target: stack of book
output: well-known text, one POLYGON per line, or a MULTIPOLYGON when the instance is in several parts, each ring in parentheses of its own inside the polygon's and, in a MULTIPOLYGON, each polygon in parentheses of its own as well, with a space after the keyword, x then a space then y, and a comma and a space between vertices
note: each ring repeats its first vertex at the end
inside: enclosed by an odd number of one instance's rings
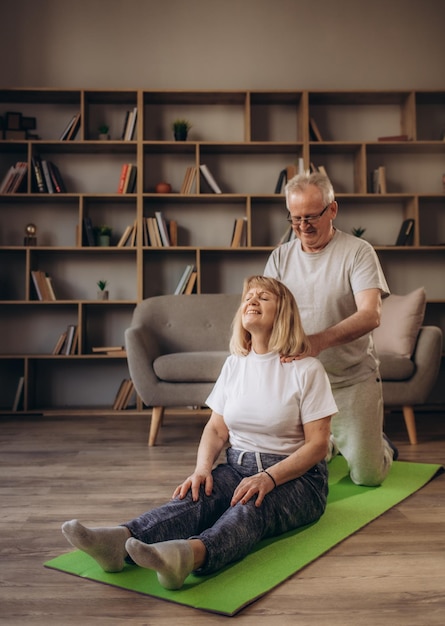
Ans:
POLYGON ((137 227, 137 220, 135 220, 133 224, 127 225, 122 235, 117 244, 117 247, 125 247, 123 246, 133 247, 136 245, 137 227))
POLYGON ((380 166, 376 168, 371 172, 371 181, 370 179, 371 192, 377 194, 387 194, 386 181, 386 170, 385 166, 380 166))
POLYGON ((177 223, 174 221, 170 221, 168 227, 166 221, 161 211, 156 211, 154 217, 147 217, 144 221, 144 245, 155 247, 169 247, 173 245, 177 245, 177 223))
POLYGON ((67 141, 74 140, 77 134, 80 127, 81 115, 79 111, 78 113, 74 114, 66 126, 59 138, 59 140, 63 141, 67 141))
POLYGON ((242 217, 244 218, 239 218, 235 219, 231 242, 231 247, 241 247, 247 245, 247 217, 242 217))
POLYGON ((39 156, 35 155, 32 158, 32 165, 34 189, 41 193, 66 193, 66 188, 63 179, 57 166, 52 161, 42 160, 39 156))
POLYGON ((126 351, 124 346, 93 346, 91 351, 95 354, 103 354, 111 356, 126 356, 126 351))
POLYGON ((191 194, 194 187, 196 180, 197 167, 187 167, 183 182, 180 191, 181 194, 191 194))
POLYGON ((133 164, 129 163, 124 163, 122 166, 118 186, 117 193, 121 194, 134 193, 136 184, 137 167, 133 164))
POLYGON ((56 297, 53 286, 51 277, 46 273, 42 271, 38 270, 32 270, 31 275, 36 293, 39 300, 44 301, 55 301, 56 297))
POLYGON ((27 163, 25 162, 18 161, 15 165, 10 167, 7 172, 3 180, 0 185, 0 194, 9 194, 16 193, 21 191, 25 191, 23 182, 24 183, 28 168, 27 163))
POLYGON ((123 379, 120 385, 113 404, 113 410, 123 410, 127 408, 133 395, 134 389, 134 385, 131 379, 123 379))
POLYGON ((186 266, 174 292, 174 295, 179 295, 183 294, 188 295, 192 293, 196 282, 197 276, 197 272, 194 265, 190 264, 186 266))
POLYGON ((134 107, 133 109, 126 112, 125 120, 121 137, 122 140, 128 141, 133 139, 136 126, 137 114, 137 107, 134 107))
POLYGON ((78 345, 79 339, 79 330, 78 326, 70 323, 67 327, 66 331, 62 332, 57 341, 53 349, 52 354, 55 355, 71 355, 76 353, 78 345))

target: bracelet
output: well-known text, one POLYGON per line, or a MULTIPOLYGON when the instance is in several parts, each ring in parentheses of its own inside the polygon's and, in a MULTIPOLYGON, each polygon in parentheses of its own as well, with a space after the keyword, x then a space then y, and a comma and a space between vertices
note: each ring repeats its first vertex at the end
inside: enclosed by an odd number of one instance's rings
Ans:
POLYGON ((267 470, 263 469, 262 472, 267 474, 272 481, 273 481, 275 489, 277 486, 277 484, 274 478, 267 470))

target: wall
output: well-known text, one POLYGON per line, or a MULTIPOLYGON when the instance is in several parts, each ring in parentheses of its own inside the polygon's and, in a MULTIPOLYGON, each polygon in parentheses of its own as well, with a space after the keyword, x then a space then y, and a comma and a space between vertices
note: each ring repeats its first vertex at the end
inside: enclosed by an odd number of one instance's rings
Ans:
POLYGON ((441 0, 319 0, 315 2, 296 0, 16 0, 3 3, 0 26, 0 53, 3 60, 0 72, 0 87, 32 87, 198 89, 443 89, 445 2, 441 0))

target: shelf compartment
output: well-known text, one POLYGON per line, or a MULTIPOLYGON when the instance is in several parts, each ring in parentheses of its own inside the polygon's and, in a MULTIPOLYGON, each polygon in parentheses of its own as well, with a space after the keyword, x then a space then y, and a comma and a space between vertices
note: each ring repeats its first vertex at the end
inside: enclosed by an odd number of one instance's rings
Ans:
POLYGON ((445 138, 445 92, 441 91, 421 91, 416 93, 416 113, 417 139, 420 140, 432 141, 436 140, 443 141, 445 138))
POLYGON ((97 408, 101 407, 111 409, 118 389, 122 379, 129 377, 127 364, 125 359, 95 358, 86 357, 56 357, 44 359, 34 358, 30 360, 29 392, 30 410, 56 410, 97 408))
POLYGON ((24 250, 16 250, 5 248, 0 251, 0 302, 11 301, 23 301, 27 299, 26 292, 26 255, 24 250))
MULTIPOLYGON (((109 127, 109 134, 112 141, 121 140, 126 120, 126 113, 138 105, 138 91, 86 91, 84 95, 85 118, 84 125, 84 136, 86 140, 99 140, 99 127, 105 124, 109 127)), ((136 125, 133 140, 137 140, 137 123, 136 125)))
POLYGON ((365 193, 367 188, 366 173, 366 166, 364 144, 356 143, 340 143, 324 144, 310 143, 310 160, 317 168, 323 165, 332 183, 336 193, 365 193))
POLYGON ((419 226, 420 246, 436 245, 445 246, 445 196, 421 196, 419 199, 419 226))
POLYGON ((27 303, 24 307, 23 303, 2 303, 0 310, 0 325, 2 329, 0 336, 0 353, 6 355, 51 354, 61 333, 66 330, 67 324, 78 324, 78 311, 77 304, 60 304, 56 306, 41 302, 37 303, 27 303))
MULTIPOLYGON (((103 225, 109 225, 112 229, 111 242, 111 246, 116 246, 125 230, 127 226, 132 226, 135 222, 137 218, 137 204, 136 197, 132 194, 122 194, 112 197, 85 196, 83 199, 83 217, 89 217, 92 222, 93 228, 103 225)), ((84 245, 87 247, 85 239, 83 236, 84 245)))
POLYGON ((252 91, 250 95, 250 141, 261 142, 294 142, 303 141, 304 134, 303 127, 304 121, 302 92, 290 92, 284 91, 280 92, 252 91))
POLYGON ((410 218, 416 219, 416 201, 414 197, 407 195, 396 195, 392 196, 377 194, 354 196, 344 196, 340 194, 335 197, 339 206, 338 213, 334 223, 336 227, 347 233, 351 233, 353 228, 361 227, 366 229, 363 238, 375 246, 395 246, 400 229, 404 220, 410 218))
POLYGON ((288 212, 286 208, 286 203, 284 195, 273 197, 251 197, 251 217, 250 221, 251 229, 251 245, 254 247, 264 247, 277 246, 287 230, 289 225, 287 221, 288 212))
MULTIPOLYGON (((11 412, 13 405, 18 384, 20 377, 25 375, 25 362, 23 358, 9 357, 2 356, 0 359, 0 379, 2 383, 0 386, 0 411, 6 411, 11 412)), ((21 410, 26 406, 25 401, 25 388, 22 389, 22 400, 19 406, 21 410)))
POLYGON ((191 197, 185 196, 176 196, 169 199, 168 195, 158 199, 154 196, 144 199, 144 217, 154 217, 156 211, 161 211, 166 221, 176 220, 178 229, 178 246, 195 247, 230 247, 236 218, 246 217, 246 197, 238 197, 228 199, 224 196, 218 197, 217 202, 212 198, 200 196, 191 197))
MULTIPOLYGON (((153 297, 155 296, 174 293, 186 266, 190 264, 195 266, 199 271, 199 266, 198 257, 199 251, 192 249, 172 248, 145 249, 143 256, 143 298, 153 297)), ((199 289, 199 280, 195 290, 199 289)))
POLYGON ((405 134, 414 139, 415 128, 414 123, 414 102, 413 93, 404 91, 398 92, 323 92, 309 92, 309 115, 314 118, 322 136, 323 141, 358 141, 362 142, 377 141, 378 137, 405 134))
POLYGON ((377 249, 377 253, 380 259, 390 290, 395 293, 401 295, 406 294, 421 286, 425 288, 428 301, 433 300, 439 300, 445 303, 445 283, 443 279, 444 257, 444 250, 432 248, 410 248, 406 250, 396 247, 392 249, 377 249))
POLYGON ((220 250, 201 250, 201 293, 237 293, 241 294, 243 286, 243 280, 250 275, 254 275, 263 274, 266 263, 272 249, 266 250, 255 250, 243 248, 244 249, 220 250))
MULTIPOLYGON (((57 301, 95 301, 97 297, 97 280, 108 280, 111 301, 136 301, 137 293, 136 248, 97 247, 95 248, 79 248, 71 250, 31 249, 31 269, 39 269, 51 275, 57 301)), ((102 304, 107 306, 107 301, 102 304)))
POLYGON ((125 339, 124 334, 126 329, 130 326, 135 304, 120 304, 115 303, 104 306, 101 304, 87 303, 82 305, 82 314, 84 337, 84 341, 82 349, 82 353, 87 354, 92 354, 92 348, 100 346, 125 346, 125 339))
POLYGON ((173 139, 172 123, 176 119, 187 119, 192 125, 187 139, 191 141, 246 141, 246 128, 245 124, 246 106, 246 92, 230 91, 204 92, 199 91, 185 92, 160 92, 145 92, 143 96, 144 102, 144 128, 143 135, 145 140, 165 141, 173 139))

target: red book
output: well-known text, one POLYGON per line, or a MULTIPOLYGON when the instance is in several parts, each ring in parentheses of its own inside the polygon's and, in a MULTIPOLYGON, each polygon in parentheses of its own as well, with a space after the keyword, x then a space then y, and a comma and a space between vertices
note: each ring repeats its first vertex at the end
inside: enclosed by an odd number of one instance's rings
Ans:
POLYGON ((129 165, 128 163, 124 163, 122 167, 117 193, 121 193, 120 194, 124 193, 124 189, 129 165))

